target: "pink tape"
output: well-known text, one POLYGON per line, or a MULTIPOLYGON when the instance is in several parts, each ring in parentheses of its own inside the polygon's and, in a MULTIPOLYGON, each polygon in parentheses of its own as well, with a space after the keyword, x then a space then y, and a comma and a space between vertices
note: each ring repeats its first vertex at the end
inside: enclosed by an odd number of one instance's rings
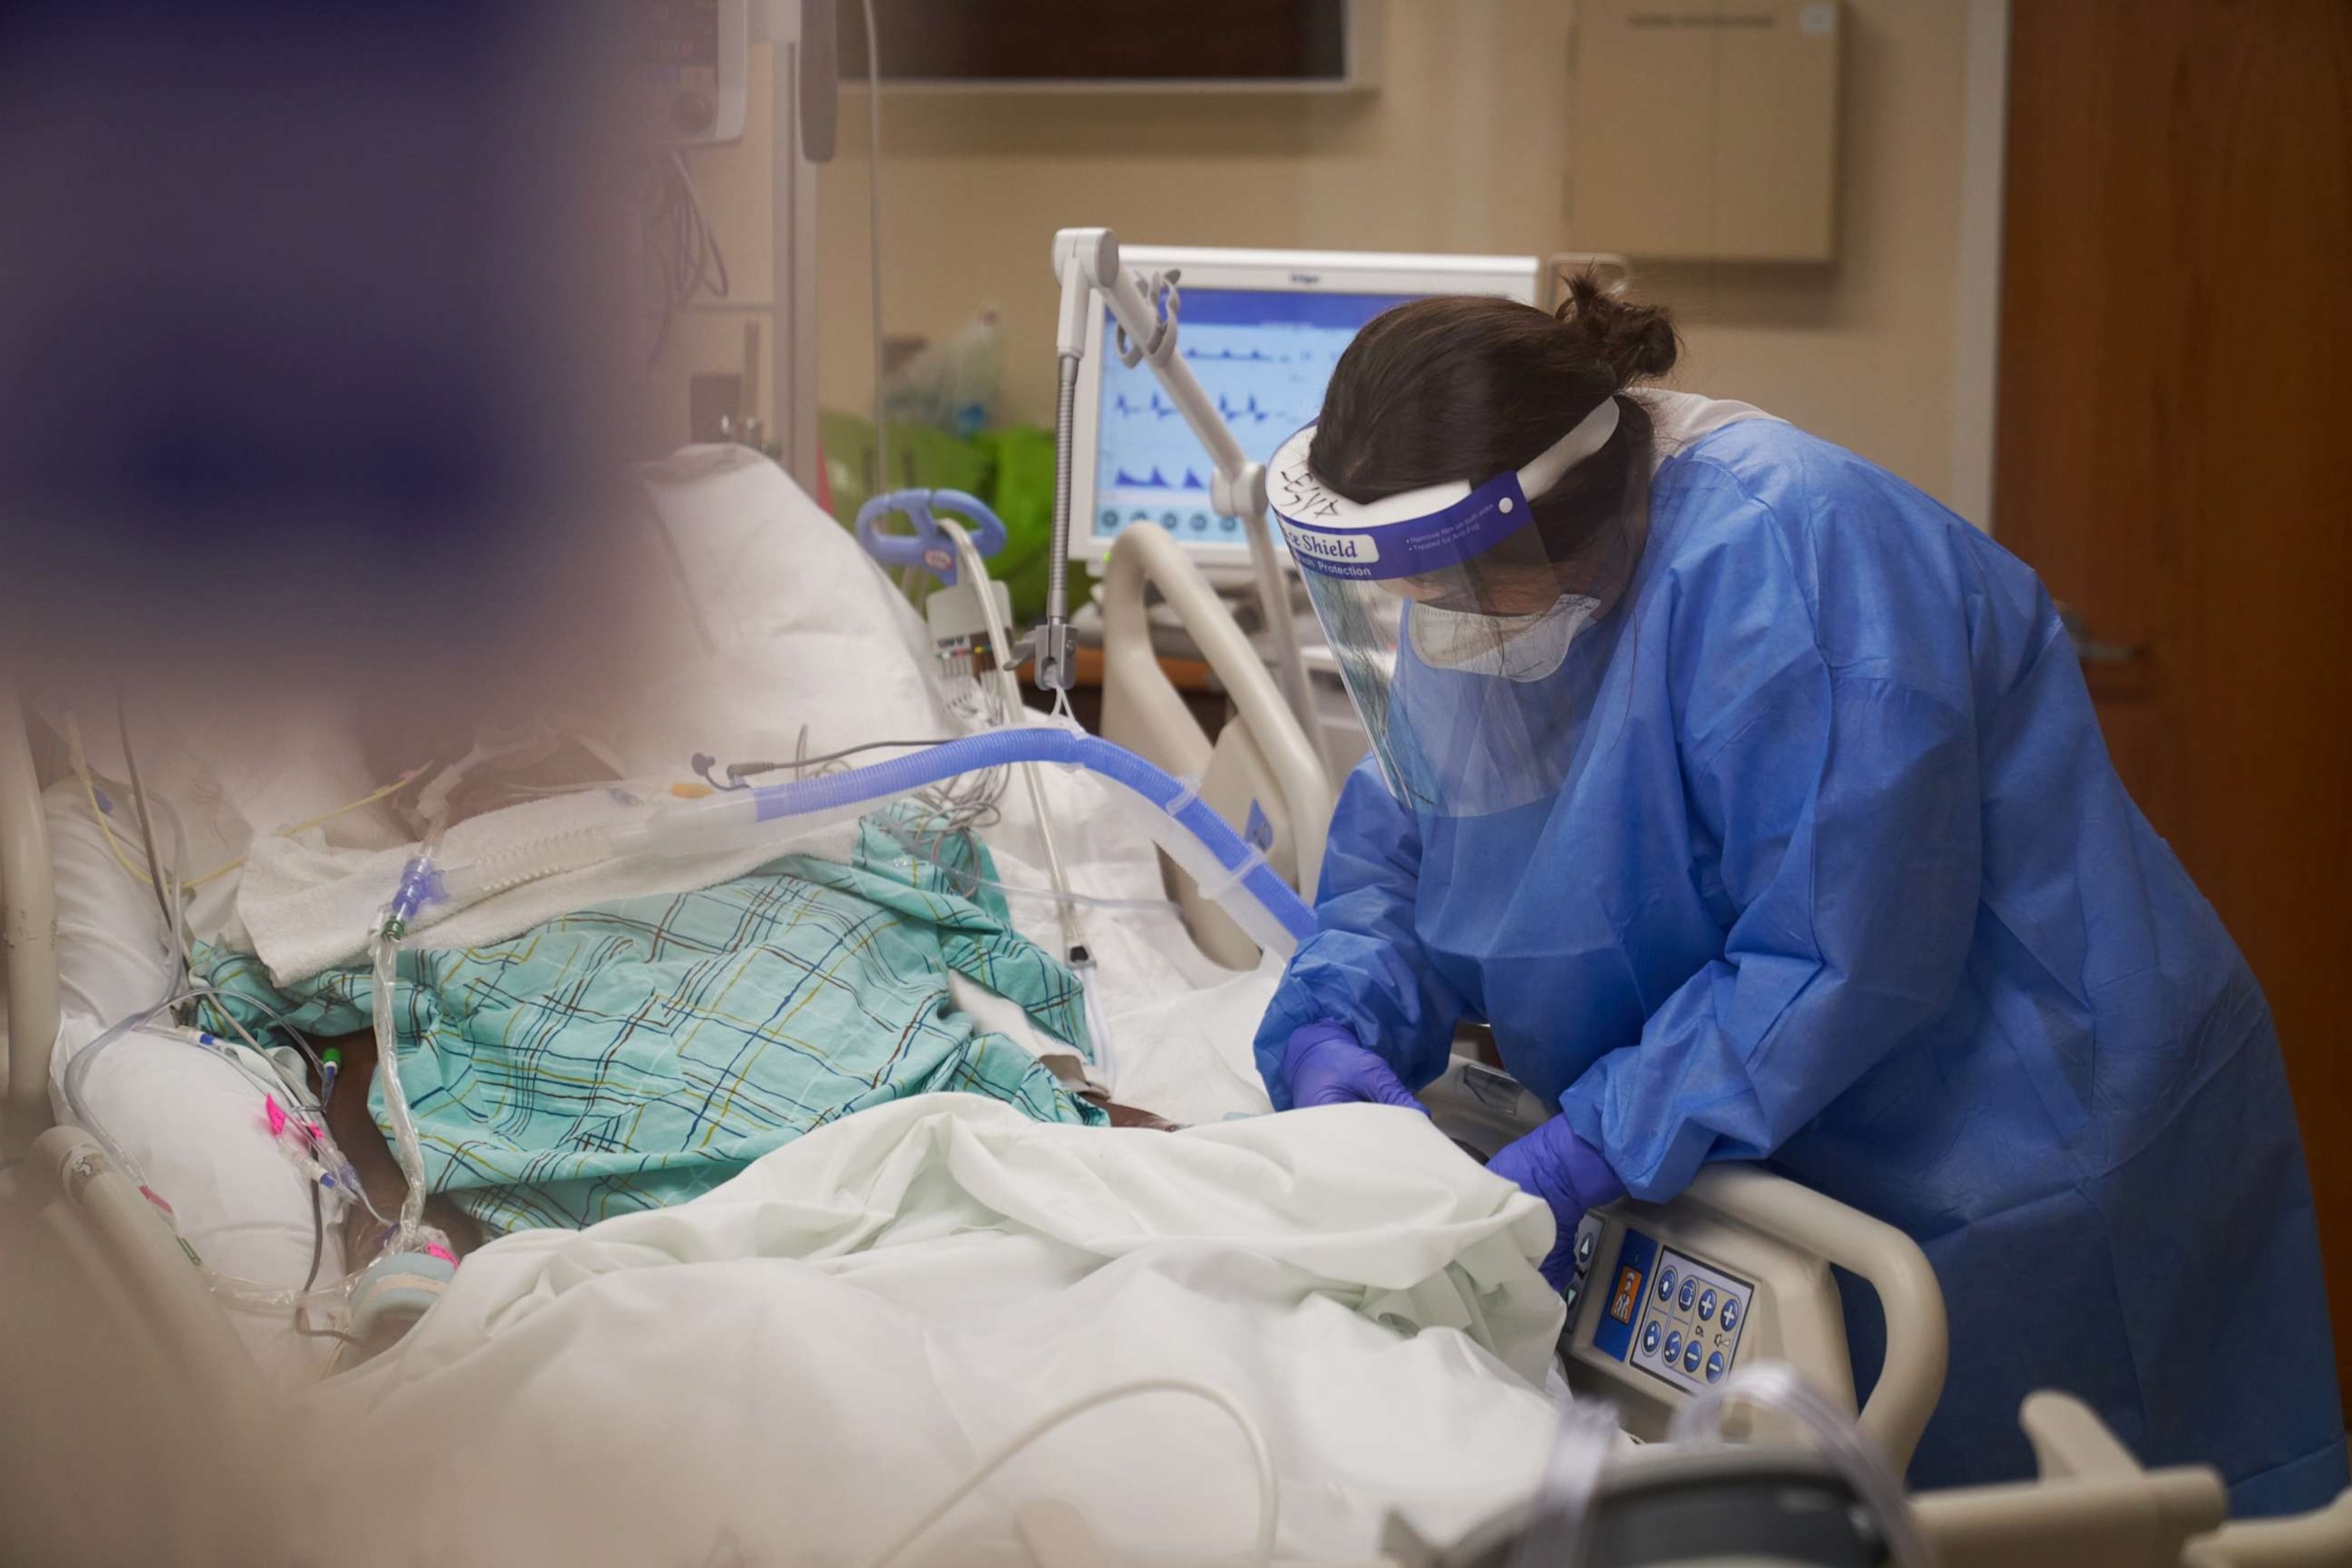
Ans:
POLYGON ((265 1096, 265 1108, 268 1125, 273 1136, 283 1136, 289 1119, 273 1096, 265 1096))
POLYGON ((450 1264, 454 1268, 459 1260, 453 1252, 437 1245, 428 1243, 423 1249, 426 1254, 439 1258, 450 1264))

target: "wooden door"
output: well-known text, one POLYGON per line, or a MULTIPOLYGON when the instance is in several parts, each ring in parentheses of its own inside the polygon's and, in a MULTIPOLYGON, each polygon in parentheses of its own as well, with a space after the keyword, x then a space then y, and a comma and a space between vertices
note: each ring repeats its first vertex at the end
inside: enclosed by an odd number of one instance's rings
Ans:
POLYGON ((2036 566, 2103 647, 2084 664, 2112 753, 2137 800, 2219 910, 2267 992, 2284 1049, 2318 1206, 2340 1373, 2352 1392, 2352 0, 2023 0, 2013 6, 1995 515, 1997 537, 2036 566))

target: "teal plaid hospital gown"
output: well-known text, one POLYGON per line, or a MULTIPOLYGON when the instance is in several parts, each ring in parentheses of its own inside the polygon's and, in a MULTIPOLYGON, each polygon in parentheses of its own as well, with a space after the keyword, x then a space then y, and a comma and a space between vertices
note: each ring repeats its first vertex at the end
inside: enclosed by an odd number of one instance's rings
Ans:
MULTIPOLYGON (((400 1070, 424 1146, 428 1183, 492 1230, 582 1226, 614 1215, 676 1204, 709 1190, 799 1134, 866 1107, 924 1092, 971 1092, 1003 1101, 1041 1121, 1098 1125, 1105 1113, 1070 1093, 1030 1052, 952 1007, 948 975, 958 971, 1021 1006, 1041 1032, 1089 1054, 1080 983, 1067 967, 1013 930, 985 850, 965 837, 933 837, 910 807, 866 818, 850 864, 790 856, 722 885, 680 894, 636 898, 558 918, 509 940, 463 950, 408 949, 399 955, 395 1013, 400 1070)), ((369 1028, 373 983, 366 964, 338 968, 279 990, 254 955, 211 950, 200 956, 238 1020, 261 1031, 272 1010, 306 1033, 332 1037, 369 1028)), ((370 1108, 387 1134, 380 1075, 370 1108)))

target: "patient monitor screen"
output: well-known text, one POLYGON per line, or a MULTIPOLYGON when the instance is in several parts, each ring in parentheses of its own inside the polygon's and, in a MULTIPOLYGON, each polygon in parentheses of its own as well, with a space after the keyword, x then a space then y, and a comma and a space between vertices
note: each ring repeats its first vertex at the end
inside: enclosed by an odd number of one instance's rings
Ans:
MULTIPOLYGON (((1375 315, 1414 296, 1298 292, 1200 288, 1181 291, 1179 350, 1216 403, 1248 458, 1265 464, 1282 440, 1316 418, 1333 367, 1357 331, 1375 315)), ((1124 528, 1148 524, 1164 528, 1188 545, 1242 546, 1247 542, 1238 519, 1216 516, 1209 500, 1212 463, 1144 362, 1127 368, 1111 350, 1116 330, 1106 314, 1092 532, 1097 548, 1106 548, 1124 528)))

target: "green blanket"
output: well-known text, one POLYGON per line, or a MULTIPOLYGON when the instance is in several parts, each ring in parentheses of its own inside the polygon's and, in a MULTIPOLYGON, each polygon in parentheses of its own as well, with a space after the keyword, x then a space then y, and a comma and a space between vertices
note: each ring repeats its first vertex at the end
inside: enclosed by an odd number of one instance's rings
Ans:
MULTIPOLYGON (((1080 983, 1068 968, 1013 931, 1002 899, 973 879, 994 875, 984 851, 967 837, 926 835, 907 807, 862 823, 853 864, 789 857, 723 885, 685 894, 635 899, 562 917, 510 940, 466 950, 410 949, 400 953, 395 1009, 400 1068, 424 1143, 429 1184, 493 1229, 577 1227, 616 1214, 680 1203, 725 1181, 750 1162, 814 1127, 873 1105, 924 1092, 965 1091, 1003 1100, 1042 1121, 1098 1124, 1103 1112, 1064 1090, 1049 1070, 1007 1037, 981 1030, 950 1002, 949 972, 956 970, 1022 1006, 1043 1033, 1087 1050, 1080 983)), ((250 953, 204 952, 201 965, 248 1027, 267 1027, 266 1005, 308 1033, 331 1037, 369 1028, 373 980, 365 965, 331 970, 281 991, 250 953)), ((380 1075, 370 1104, 385 1127, 380 1075)))

